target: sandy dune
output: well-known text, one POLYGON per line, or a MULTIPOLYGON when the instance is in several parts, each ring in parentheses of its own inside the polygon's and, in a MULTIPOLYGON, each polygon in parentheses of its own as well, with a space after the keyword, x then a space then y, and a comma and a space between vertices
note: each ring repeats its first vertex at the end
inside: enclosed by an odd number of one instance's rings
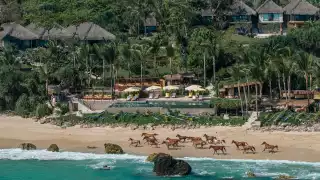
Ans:
POLYGON ((16 148, 21 142, 30 142, 35 144, 39 149, 46 148, 51 144, 56 143, 64 151, 73 151, 88 152, 103 153, 103 144, 107 142, 120 144, 127 153, 141 155, 147 155, 154 152, 161 152, 168 153, 174 156, 181 157, 210 157, 222 159, 259 159, 282 160, 305 161, 315 162, 320 161, 320 133, 296 132, 259 132, 247 131, 242 128, 226 127, 220 127, 204 128, 188 130, 183 130, 179 129, 174 131, 162 128, 158 128, 153 131, 159 134, 158 138, 162 141, 167 137, 175 138, 176 134, 191 136, 201 136, 205 133, 209 135, 214 135, 227 141, 227 155, 213 155, 212 151, 208 149, 196 149, 189 143, 182 143, 180 149, 176 150, 167 150, 166 146, 162 145, 158 148, 153 148, 143 144, 143 147, 129 147, 128 137, 141 140, 141 133, 146 131, 136 130, 134 131, 127 128, 94 128, 84 129, 77 126, 65 129, 55 126, 47 124, 42 125, 31 119, 25 119, 18 117, 9 117, 4 115, 0 117, 0 148, 16 148), (238 151, 235 146, 231 144, 231 140, 245 141, 257 148, 257 154, 243 154, 242 151, 238 151), (272 154, 266 152, 262 152, 263 148, 260 144, 264 141, 273 144, 279 145, 279 152, 272 154), (99 147, 96 149, 87 149, 86 146, 94 146, 99 147))

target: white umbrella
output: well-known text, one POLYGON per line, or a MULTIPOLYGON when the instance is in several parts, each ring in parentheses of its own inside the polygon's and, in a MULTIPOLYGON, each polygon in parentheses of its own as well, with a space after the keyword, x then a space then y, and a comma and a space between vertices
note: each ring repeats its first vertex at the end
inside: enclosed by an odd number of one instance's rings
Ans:
POLYGON ((194 91, 196 89, 203 88, 199 85, 190 85, 192 86, 187 86, 189 87, 185 88, 185 90, 190 91, 194 91))
POLYGON ((141 88, 139 87, 132 87, 128 88, 122 91, 125 92, 137 92, 141 90, 141 88))
POLYGON ((144 90, 149 91, 159 90, 162 88, 159 86, 151 86, 147 88, 144 90))
POLYGON ((176 86, 168 85, 170 86, 166 86, 162 89, 165 90, 178 90, 179 88, 180 87, 176 86))

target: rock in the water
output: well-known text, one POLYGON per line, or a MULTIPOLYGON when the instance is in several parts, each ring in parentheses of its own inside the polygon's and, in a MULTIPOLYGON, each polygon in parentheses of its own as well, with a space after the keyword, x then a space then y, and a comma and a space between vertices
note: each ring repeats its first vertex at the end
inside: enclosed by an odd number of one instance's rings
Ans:
POLYGON ((296 177, 284 175, 280 175, 275 179, 282 180, 286 180, 293 179, 296 177))
POLYGON ((55 152, 59 152, 59 148, 56 144, 52 144, 48 147, 47 151, 55 152))
POLYGON ((149 155, 146 160, 148 162, 154 162, 156 158, 156 157, 165 156, 170 156, 170 155, 163 153, 153 153, 149 155))
POLYGON ((246 173, 248 177, 256 177, 256 175, 252 172, 250 171, 246 173))
POLYGON ((104 144, 105 149, 105 153, 110 154, 123 154, 124 152, 122 148, 118 145, 109 143, 105 143, 107 144, 104 144))
POLYGON ((23 150, 36 150, 37 149, 35 145, 30 143, 23 143, 19 145, 19 149, 20 148, 23 150))
POLYGON ((167 154, 161 153, 160 153, 153 159, 154 165, 153 171, 156 173, 157 176, 169 176, 178 175, 182 176, 190 174, 192 169, 190 165, 186 162, 182 160, 177 160, 175 159, 171 156, 167 154))

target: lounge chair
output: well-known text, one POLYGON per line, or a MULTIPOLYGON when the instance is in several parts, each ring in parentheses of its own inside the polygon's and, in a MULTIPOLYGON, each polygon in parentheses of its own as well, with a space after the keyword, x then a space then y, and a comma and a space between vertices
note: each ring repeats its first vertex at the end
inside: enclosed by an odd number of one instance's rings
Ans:
POLYGON ((132 101, 134 101, 138 100, 139 96, 140 95, 135 95, 132 99, 132 101))
POLYGON ((172 93, 171 98, 176 98, 176 93, 172 93))
POLYGON ((153 99, 154 98, 153 93, 150 93, 149 95, 149 99, 153 99))
POLYGON ((203 101, 203 95, 199 95, 199 96, 198 100, 201 101, 203 101))
POLYGON ((159 99, 160 95, 161 94, 155 94, 154 99, 159 99))
POLYGON ((129 101, 131 101, 132 97, 133 96, 129 95, 126 100, 129 101))
POLYGON ((170 98, 170 93, 165 93, 165 98, 170 98))

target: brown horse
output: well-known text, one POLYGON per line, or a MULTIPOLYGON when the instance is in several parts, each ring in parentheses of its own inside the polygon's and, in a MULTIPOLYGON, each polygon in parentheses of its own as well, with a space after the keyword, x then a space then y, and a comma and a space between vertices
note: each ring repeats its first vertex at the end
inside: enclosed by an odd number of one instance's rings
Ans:
POLYGON ((136 146, 141 145, 140 140, 135 140, 131 138, 130 137, 128 141, 131 141, 129 146, 135 145, 135 147, 138 147, 136 146))
POLYGON ((247 151, 252 151, 253 154, 255 154, 255 150, 256 151, 254 146, 252 146, 246 145, 248 146, 243 146, 243 154, 249 152, 247 151))
POLYGON ((168 150, 169 150, 171 145, 172 148, 177 147, 178 147, 178 141, 164 141, 161 143, 166 145, 168 150))
POLYGON ((206 141, 209 143, 213 143, 214 140, 217 139, 215 136, 209 136, 206 134, 204 134, 203 137, 205 137, 206 141))
POLYGON ((226 150, 225 146, 210 146, 209 149, 213 149, 214 151, 213 155, 214 154, 218 153, 217 154, 219 155, 218 151, 220 150, 223 154, 226 154, 226 150))
POLYGON ((264 145, 265 146, 263 152, 266 150, 269 150, 269 153, 275 153, 275 151, 273 150, 277 149, 278 151, 278 146, 276 145, 271 145, 265 142, 264 142, 260 145, 264 145))
POLYGON ((225 140, 221 140, 215 139, 215 141, 214 139, 212 143, 216 145, 221 144, 222 146, 223 142, 225 145, 226 141, 225 140))
POLYGON ((249 144, 246 142, 241 142, 232 140, 232 144, 235 144, 238 150, 240 149, 238 148, 242 146, 243 147, 249 144))
POLYGON ((182 136, 178 134, 177 133, 176 137, 179 138, 179 139, 182 143, 182 139, 184 143, 186 140, 187 139, 189 138, 186 136, 182 136))
POLYGON ((207 144, 207 142, 202 140, 195 140, 193 141, 193 145, 195 148, 199 148, 198 147, 199 144, 200 146, 203 150, 203 146, 207 144))
POLYGON ((143 133, 142 132, 141 137, 154 137, 158 135, 157 133, 143 133))
POLYGON ((193 141, 197 141, 202 140, 201 137, 189 137, 186 139, 193 141))
POLYGON ((165 139, 169 142, 179 142, 181 140, 179 139, 172 139, 168 137, 165 139))
POLYGON ((145 137, 142 139, 146 141, 145 142, 144 144, 148 143, 150 146, 150 143, 158 143, 158 140, 156 138, 152 137, 145 137))

